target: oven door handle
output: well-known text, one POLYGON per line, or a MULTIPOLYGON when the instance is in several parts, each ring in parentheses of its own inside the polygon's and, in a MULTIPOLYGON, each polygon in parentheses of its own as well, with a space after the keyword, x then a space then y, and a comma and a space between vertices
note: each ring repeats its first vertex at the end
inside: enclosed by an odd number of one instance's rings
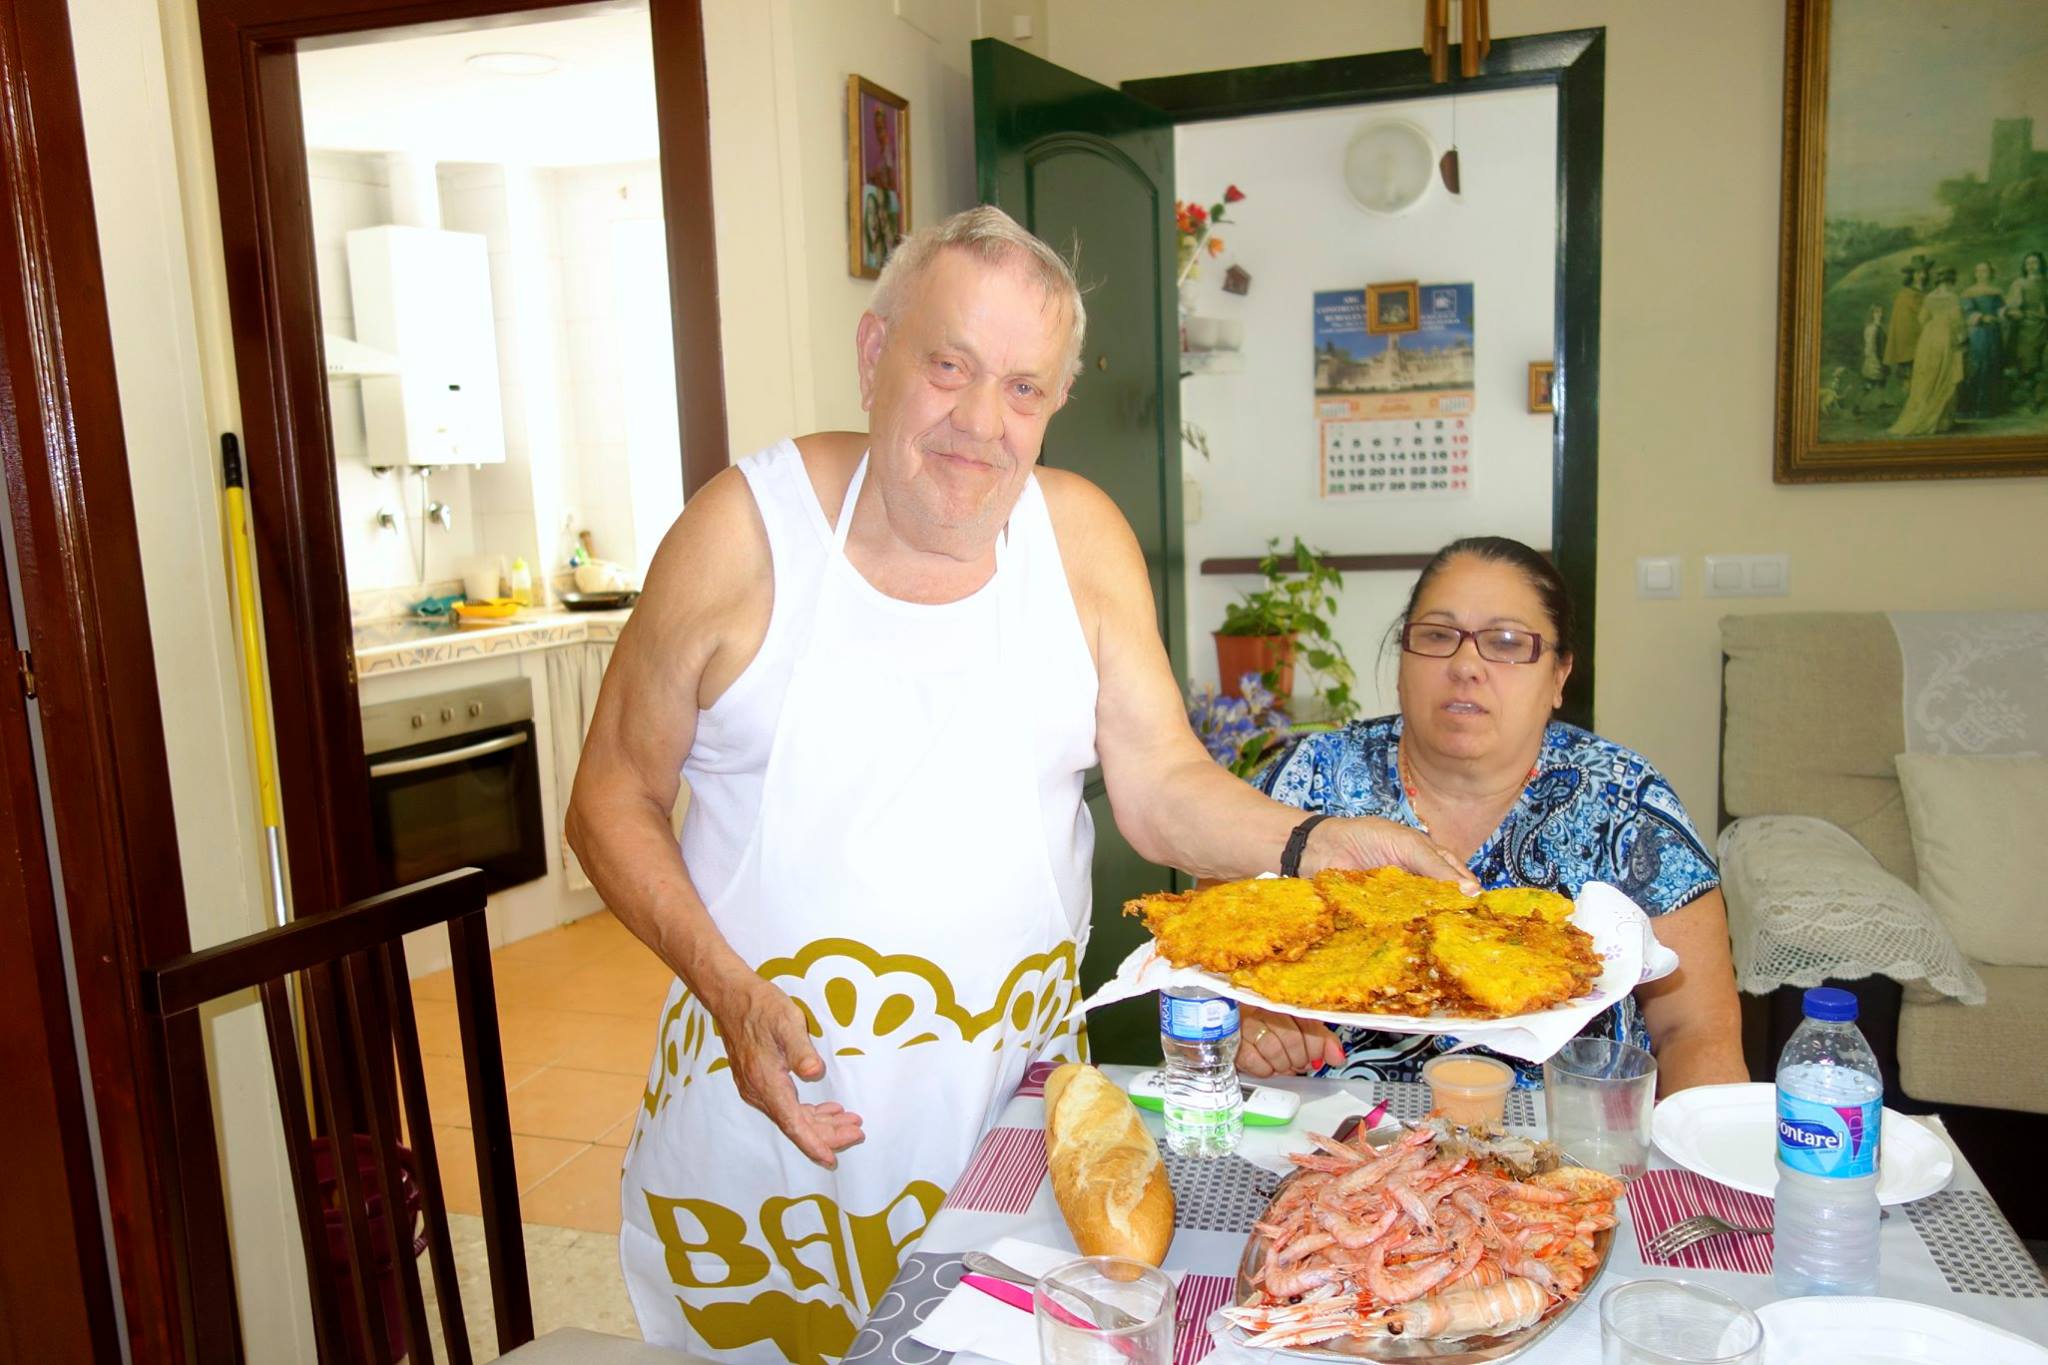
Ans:
POLYGON ((525 744, 529 738, 523 730, 450 751, 369 765, 369 777, 376 779, 428 770, 466 761, 510 749, 525 744))

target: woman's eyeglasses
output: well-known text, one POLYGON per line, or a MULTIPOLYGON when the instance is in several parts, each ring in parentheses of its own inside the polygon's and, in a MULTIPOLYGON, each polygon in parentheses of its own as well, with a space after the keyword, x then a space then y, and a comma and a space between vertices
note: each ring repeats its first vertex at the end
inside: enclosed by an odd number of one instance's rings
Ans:
POLYGON ((1422 657, 1449 658, 1456 654, 1465 640, 1470 639, 1481 659, 1497 663, 1524 664, 1535 662, 1542 656, 1544 637, 1529 631, 1510 628, 1495 628, 1472 631, 1434 622, 1411 622, 1401 629, 1400 643, 1403 650, 1422 657))

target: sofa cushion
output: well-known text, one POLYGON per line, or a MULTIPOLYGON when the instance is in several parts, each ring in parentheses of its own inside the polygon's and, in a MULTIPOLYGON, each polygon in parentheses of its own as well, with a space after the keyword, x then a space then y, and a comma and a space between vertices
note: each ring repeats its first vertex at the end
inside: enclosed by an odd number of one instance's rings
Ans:
POLYGON ((2048 785, 2048 758, 2008 756, 1915 753, 1896 756, 1923 894, 1935 909, 1966 956, 1983 964, 2048 967, 2048 785))
POLYGON ((1723 617, 1720 627, 1724 654, 1722 800, 1728 815, 1798 814, 1817 817, 1848 831, 1891 874, 1914 885, 1916 870, 1893 758, 1904 746, 1901 658, 1894 630, 1885 614, 1832 612, 1723 617))
POLYGON ((2048 1068, 2041 1063, 2048 1046, 2048 969, 1977 964, 1988 994, 1985 1005, 1970 1006, 1948 1001, 1927 1004, 1909 995, 1900 1009, 1898 1043, 1901 1085, 1907 1094, 1924 1102, 1968 1105, 2048 1114, 2048 1068))

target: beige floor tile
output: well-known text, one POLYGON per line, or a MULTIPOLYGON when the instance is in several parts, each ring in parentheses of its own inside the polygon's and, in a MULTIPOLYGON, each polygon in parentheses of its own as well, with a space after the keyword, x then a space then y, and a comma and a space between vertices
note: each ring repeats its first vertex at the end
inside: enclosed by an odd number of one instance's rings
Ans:
POLYGON ((555 1058, 555 1064, 645 1079, 657 1039, 657 1021, 653 1014, 639 1017, 577 1012, 562 1020, 562 1045, 555 1058))
MULTIPOLYGON (((434 1130, 437 1161, 441 1174, 444 1197, 451 1213, 472 1214, 480 1213, 479 1189, 473 1136, 468 1129, 436 1125, 434 1130)), ((588 1144, 559 1139, 515 1135, 513 1141, 514 1163, 521 1198, 589 1148, 588 1144)), ((530 1220, 522 1208, 522 1218, 530 1220)))
POLYGON ((617 1236, 620 1225, 620 1151, 611 1147, 591 1147, 572 1159, 522 1198, 522 1218, 530 1224, 574 1228, 617 1236))
MULTIPOLYGON (((471 1122, 465 1063, 461 1057, 426 1054, 421 1058, 427 1085, 429 1109, 436 1126, 449 1125, 468 1128, 471 1122)), ((534 1076, 541 1068, 540 1064, 527 1061, 515 1061, 508 1058, 505 1063, 506 1086, 508 1091, 534 1076)))
POLYGON ((452 970, 444 969, 413 979, 411 983, 412 992, 415 1000, 454 1001, 454 990, 452 970))
POLYGON ((618 1149, 624 1149, 630 1141, 636 1120, 636 1113, 630 1113, 614 1127, 599 1137, 596 1145, 618 1149))
MULTIPOLYGON (((617 1236, 562 1227, 544 1227, 528 1222, 523 1230, 536 1333, 543 1336, 559 1327, 574 1326, 636 1340, 640 1335, 619 1267, 617 1236)), ((498 1358, 481 1221, 474 1216, 451 1216, 451 1232, 466 1327, 474 1360, 486 1361, 498 1358)), ((446 1360, 430 1286, 428 1319, 435 1360, 446 1360)), ((431 1283, 423 1262, 422 1279, 431 1283)))
POLYGON ((508 1096, 515 1133, 592 1142, 615 1127, 641 1099, 645 1088, 641 1078, 549 1065, 513 1089, 508 1096))

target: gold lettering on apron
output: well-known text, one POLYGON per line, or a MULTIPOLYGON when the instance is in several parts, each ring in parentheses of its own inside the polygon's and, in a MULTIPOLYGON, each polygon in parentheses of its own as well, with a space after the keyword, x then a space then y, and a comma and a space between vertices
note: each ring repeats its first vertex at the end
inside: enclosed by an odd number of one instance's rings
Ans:
POLYGON ((944 1200, 944 1191, 929 1181, 918 1180, 910 1183, 892 1202, 876 1213, 851 1218, 854 1252, 859 1262, 865 1303, 871 1305, 884 1292, 900 1270, 903 1250, 920 1238, 944 1200), (922 1215, 900 1238, 892 1237, 889 1225, 892 1215, 906 1200, 912 1200, 922 1215))
POLYGON ((763 1203, 760 1210, 760 1224, 763 1236, 796 1289, 802 1290, 827 1282, 827 1277, 810 1266, 798 1255, 798 1248, 821 1242, 831 1247, 835 1282, 841 1297, 851 1300, 855 1297, 847 1257, 842 1217, 836 1203, 820 1193, 795 1198, 773 1197, 763 1203), (818 1229, 807 1236, 793 1239, 786 1225, 788 1213, 798 1205, 817 1205, 818 1229))
POLYGON ((773 1289, 749 1301, 723 1301, 695 1307, 678 1295, 677 1302, 692 1328, 712 1350, 729 1350, 771 1339, 792 1365, 825 1365, 843 1355, 853 1344, 857 1329, 844 1308, 817 1300, 800 1300, 773 1289))
POLYGON ((673 1282, 679 1287, 697 1289, 731 1288, 757 1282, 768 1276, 769 1257, 746 1241, 747 1225, 744 1216, 709 1201, 687 1198, 669 1198, 644 1190, 655 1233, 663 1245, 665 1265, 673 1282), (726 1263, 727 1277, 717 1281, 698 1278, 692 1260, 692 1253, 707 1253, 721 1258, 726 1263), (687 1241, 676 1214, 686 1210, 701 1226, 705 1240, 695 1243, 687 1241))

